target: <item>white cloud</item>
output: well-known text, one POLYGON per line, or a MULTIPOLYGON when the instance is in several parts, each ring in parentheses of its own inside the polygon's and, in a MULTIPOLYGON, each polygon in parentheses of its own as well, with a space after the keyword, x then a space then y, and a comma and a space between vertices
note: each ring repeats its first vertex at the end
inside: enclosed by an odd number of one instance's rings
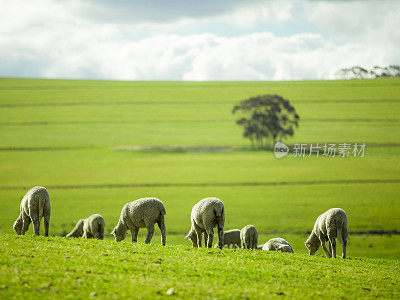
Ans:
MULTIPOLYGON (((364 60, 371 60, 375 54, 374 52, 365 52, 362 46, 357 44, 342 46, 338 46, 316 34, 300 34, 289 37, 277 37, 271 33, 261 33, 229 38, 208 34, 180 36, 176 35, 161 35, 136 41, 114 38, 115 34, 114 30, 103 29, 100 35, 91 35, 93 28, 88 27, 75 32, 72 27, 66 35, 57 34, 45 38, 50 44, 38 50, 33 37, 24 39, 28 45, 32 42, 32 48, 25 46, 20 53, 21 57, 28 52, 32 54, 26 58, 28 65, 35 65, 39 76, 56 78, 69 77, 77 78, 90 77, 130 80, 249 80, 321 78, 330 78, 334 69, 346 58, 348 64, 364 60), (50 45, 57 40, 56 44, 50 45)), ((17 48, 12 51, 17 54, 20 49, 17 48)))
POLYGON ((322 33, 341 44, 360 43, 364 44, 364 51, 376 51, 376 57, 369 61, 363 61, 359 59, 354 64, 360 63, 366 66, 371 66, 375 63, 382 64, 399 63, 400 37, 400 2, 389 0, 378 0, 362 1, 358 0, 356 1, 309 1, 304 4, 306 15, 309 21, 316 25, 320 29, 322 33))
MULTIPOLYGON (((196 23, 201 24, 217 23, 234 24, 251 28, 262 22, 285 23, 293 17, 294 9, 293 2, 281 1, 264 2, 254 1, 252 6, 244 7, 240 1, 235 1, 232 10, 218 5, 217 12, 208 16, 205 10, 197 18, 190 10, 180 14, 173 13, 170 17, 165 16, 160 20, 156 18, 160 8, 155 9, 156 17, 128 22, 111 22, 98 12, 88 17, 82 17, 87 13, 81 1, 6 1, 0 1, 0 7, 5 7, 0 13, 0 76, 60 78, 95 78, 133 80, 249 80, 316 79, 333 78, 333 74, 337 69, 357 64, 364 65, 399 63, 398 28, 389 28, 399 22, 392 19, 392 12, 382 8, 383 12, 390 14, 376 19, 386 21, 385 26, 374 20, 372 28, 377 36, 374 40, 368 31, 357 29, 356 36, 363 34, 364 38, 351 39, 351 35, 345 39, 339 39, 342 30, 350 31, 346 22, 342 21, 344 27, 338 31, 330 24, 343 18, 336 6, 323 2, 316 2, 314 11, 305 6, 309 19, 335 38, 330 38, 322 34, 301 33, 283 37, 267 31, 228 37, 210 33, 190 34, 175 34, 196 23), (136 33, 144 28, 149 33, 147 37, 137 37, 136 33), (382 28, 391 32, 382 34, 382 28), (398 34, 388 40, 389 34, 398 34)), ((118 10, 110 15, 111 19, 120 16, 121 8, 113 8, 118 10)), ((358 20, 364 20, 359 12, 358 20)))
POLYGON ((400 29, 400 17, 400 5, 398 1, 388 0, 354 0, 352 1, 308 1, 304 3, 305 12, 309 20, 333 36, 343 40, 350 39, 364 39, 372 34, 374 34, 378 31, 386 35, 390 35, 393 29, 398 33, 400 29))

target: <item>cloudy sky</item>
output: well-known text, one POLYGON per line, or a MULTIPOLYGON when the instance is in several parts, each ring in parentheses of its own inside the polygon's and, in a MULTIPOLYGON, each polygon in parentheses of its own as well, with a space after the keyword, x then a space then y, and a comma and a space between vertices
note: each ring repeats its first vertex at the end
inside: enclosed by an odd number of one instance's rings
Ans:
POLYGON ((379 65, 400 64, 400 1, 392 0, 335 1, 309 0, 249 0, 245 1, 233 0, 131 0, 34 0, 0 0, 0 77, 18 77, 136 80, 270 80, 331 79, 339 68, 357 65, 368 67, 379 65))

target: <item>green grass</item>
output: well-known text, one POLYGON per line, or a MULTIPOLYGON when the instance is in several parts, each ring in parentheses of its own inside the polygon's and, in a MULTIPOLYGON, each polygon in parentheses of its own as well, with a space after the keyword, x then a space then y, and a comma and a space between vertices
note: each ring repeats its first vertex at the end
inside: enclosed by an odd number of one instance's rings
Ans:
POLYGON ((371 259, 350 257, 346 260, 338 259, 327 259, 320 256, 311 257, 303 254, 294 254, 272 253, 264 251, 238 250, 195 249, 188 246, 178 245, 168 245, 164 247, 154 244, 130 244, 127 240, 119 243, 109 240, 104 241, 60 238, 55 237, 45 238, 28 235, 23 237, 12 235, 0 234, 0 242, 7 247, 0 247, 0 294, 3 299, 19 298, 30 299, 42 299, 65 298, 84 299, 94 296, 105 299, 138 298, 152 299, 165 297, 168 289, 174 288, 175 297, 184 298, 261 298, 279 296, 290 296, 298 298, 377 298, 399 298, 399 262, 394 260, 371 259))

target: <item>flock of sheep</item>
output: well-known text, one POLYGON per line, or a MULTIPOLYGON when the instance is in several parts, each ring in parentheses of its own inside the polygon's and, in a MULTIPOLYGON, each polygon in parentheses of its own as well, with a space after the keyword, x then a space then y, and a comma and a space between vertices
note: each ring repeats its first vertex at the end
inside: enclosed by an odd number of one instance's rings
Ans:
MULTIPOLYGON (((258 231, 253 225, 247 225, 242 230, 234 229, 224 232, 225 214, 224 204, 218 198, 210 197, 201 200, 194 206, 191 212, 191 229, 185 238, 189 239, 194 247, 201 247, 203 235, 207 247, 211 248, 214 236, 214 228, 217 227, 218 233, 218 244, 214 247, 234 247, 248 249, 260 249, 268 251, 294 252, 289 243, 281 238, 275 238, 262 245, 258 246, 258 231)), ((154 232, 154 225, 157 224, 161 232, 161 244, 166 245, 165 208, 162 202, 156 198, 142 198, 124 205, 117 224, 111 233, 117 242, 122 241, 126 236, 129 229, 132 236, 132 243, 137 242, 137 236, 140 228, 147 228, 147 235, 145 243, 150 243, 154 232)), ((310 255, 314 255, 321 245, 329 257, 336 257, 336 237, 342 246, 342 257, 345 259, 348 234, 347 216, 341 208, 332 208, 319 216, 310 235, 305 243, 310 255), (329 241, 329 251, 324 244, 329 241)), ((44 217, 45 236, 48 236, 51 209, 49 195, 46 188, 37 186, 29 190, 21 201, 20 214, 13 227, 17 234, 24 235, 32 221, 34 234, 39 235, 40 222, 44 217)), ((66 237, 73 237, 94 238, 103 239, 105 223, 101 215, 95 214, 86 219, 79 220, 75 227, 66 237)))

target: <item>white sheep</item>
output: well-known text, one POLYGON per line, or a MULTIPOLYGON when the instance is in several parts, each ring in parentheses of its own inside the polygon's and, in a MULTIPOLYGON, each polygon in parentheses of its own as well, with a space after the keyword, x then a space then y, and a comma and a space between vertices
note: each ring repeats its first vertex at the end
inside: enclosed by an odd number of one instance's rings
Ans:
POLYGON ((208 248, 212 248, 213 237, 214 233, 213 228, 216 227, 218 228, 218 247, 222 249, 224 244, 224 237, 223 230, 224 232, 225 215, 224 206, 221 200, 217 198, 213 197, 203 199, 193 206, 191 213, 191 228, 188 234, 185 238, 190 239, 192 243, 193 247, 202 247, 202 235, 204 232, 205 243, 208 248))
POLYGON ((66 237, 72 237, 79 238, 77 237, 103 239, 104 236, 105 222, 103 218, 100 214, 94 214, 89 217, 88 218, 79 220, 74 228, 66 237))
POLYGON ((241 229, 240 236, 242 247, 246 249, 257 249, 258 239, 258 233, 256 228, 252 225, 248 225, 241 229))
MULTIPOLYGON (((240 232, 240 230, 238 229, 231 229, 233 230, 224 231, 224 247, 228 247, 239 248, 241 247, 240 232)), ((218 246, 218 244, 216 244, 215 247, 216 249, 218 246)))
POLYGON ((287 241, 282 238, 273 238, 269 240, 268 241, 268 242, 263 245, 262 250, 269 251, 279 251, 283 252, 294 253, 294 252, 291 246, 287 241))
POLYGON ((40 227, 41 219, 44 217, 45 236, 48 236, 49 230, 49 226, 51 210, 49 194, 45 187, 35 186, 28 191, 22 199, 20 207, 20 214, 13 226, 13 228, 18 235, 24 235, 28 229, 31 222, 33 223, 34 234, 39 235, 40 231, 40 227))
POLYGON ((336 258, 336 238, 338 238, 340 244, 342 244, 342 250, 343 248, 342 257, 345 258, 346 256, 346 249, 348 234, 348 226, 347 217, 345 213, 342 209, 338 208, 332 208, 327 211, 319 216, 316 221, 313 229, 310 235, 305 243, 306 248, 309 250, 309 255, 314 255, 321 245, 326 253, 329 259, 332 256, 336 258), (330 241, 329 242, 329 252, 325 245, 326 240, 330 241))
POLYGON ((147 228, 147 236, 145 242, 149 244, 154 233, 154 224, 157 223, 161 233, 161 241, 162 245, 166 245, 166 236, 165 217, 166 211, 162 202, 156 198, 149 197, 147 198, 142 198, 129 203, 125 204, 122 210, 118 223, 111 233, 117 242, 121 241, 125 238, 128 228, 131 232, 132 238, 132 243, 136 243, 138 232, 140 228, 147 228))

